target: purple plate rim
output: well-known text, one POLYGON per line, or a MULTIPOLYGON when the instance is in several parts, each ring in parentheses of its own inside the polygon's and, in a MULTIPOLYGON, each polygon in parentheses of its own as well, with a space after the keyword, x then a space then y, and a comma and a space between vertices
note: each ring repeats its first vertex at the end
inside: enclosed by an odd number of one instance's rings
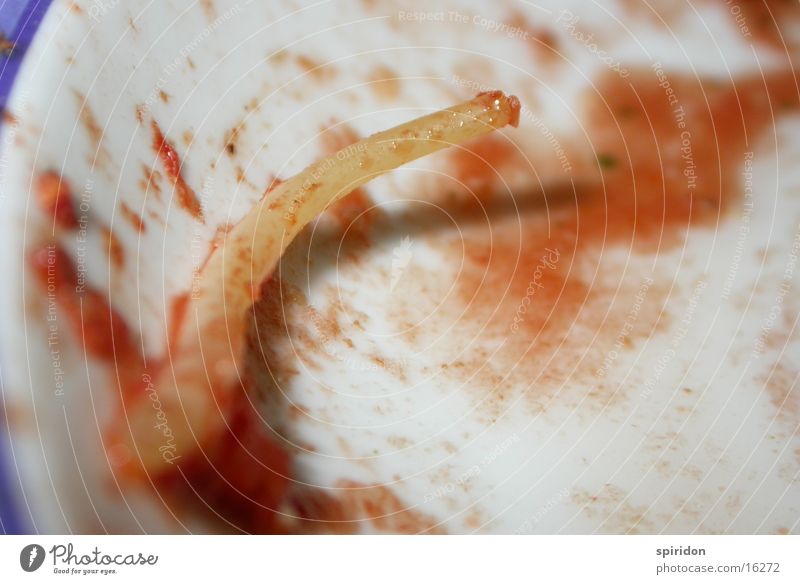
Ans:
MULTIPOLYGON (((35 35, 52 0, 0 0, 0 38, 2 45, 0 52, 0 112, 4 112, 17 75, 31 42, 35 35)), ((7 414, 0 415, 0 532, 7 535, 31 533, 32 529, 31 521, 24 520, 22 510, 15 504, 22 500, 21 486, 18 474, 9 457, 13 453, 11 449, 10 432, 7 421, 7 414)), ((5 399, 4 381, 0 372, 0 395, 3 400, 0 405, 4 405, 5 399)), ((4 123, 5 116, 1 116, 0 124, 4 123)), ((9 145, 0 144, 0 149, 9 145)))

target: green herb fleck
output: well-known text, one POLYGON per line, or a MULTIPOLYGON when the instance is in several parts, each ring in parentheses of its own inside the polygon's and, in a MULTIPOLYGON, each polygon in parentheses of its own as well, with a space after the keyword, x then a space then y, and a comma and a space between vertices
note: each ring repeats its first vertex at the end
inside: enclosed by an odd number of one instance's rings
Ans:
POLYGON ((600 154, 598 157, 598 161, 602 169, 611 169, 617 165, 617 159, 611 155, 607 154, 600 154))

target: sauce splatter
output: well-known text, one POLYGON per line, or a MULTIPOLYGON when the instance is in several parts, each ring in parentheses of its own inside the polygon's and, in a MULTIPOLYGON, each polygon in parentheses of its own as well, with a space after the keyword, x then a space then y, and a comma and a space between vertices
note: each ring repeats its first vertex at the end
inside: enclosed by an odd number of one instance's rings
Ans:
MULTIPOLYGON (((213 440, 202 449, 180 458, 175 466, 151 478, 162 496, 177 508, 191 508, 195 511, 211 510, 229 524, 242 531, 270 533, 281 530, 275 512, 286 496, 290 472, 288 455, 268 434, 265 425, 245 394, 241 393, 238 399, 223 405, 228 423, 222 435, 213 440)), ((36 282, 58 309, 56 316, 64 314, 72 334, 83 341, 83 348, 87 354, 104 362, 116 364, 122 401, 119 408, 130 407, 135 401, 147 398, 143 373, 155 374, 162 366, 157 360, 148 368, 136 349, 133 337, 121 315, 109 305, 105 295, 81 282, 74 263, 67 253, 55 243, 33 250, 29 257, 29 267, 36 282)), ((127 429, 116 424, 107 430, 106 443, 112 450, 125 443, 122 435, 127 429)), ((129 460, 119 469, 122 475, 136 476, 135 462, 129 460)), ((172 324, 177 327, 186 308, 185 303, 177 303, 172 324)), ((122 419, 124 414, 121 409, 114 419, 122 419)))
POLYGON ((162 161, 167 175, 174 186, 179 206, 188 212, 196 219, 204 221, 202 206, 196 194, 188 185, 182 175, 180 158, 176 150, 164 136, 157 123, 153 120, 152 124, 153 136, 153 147, 162 161))
POLYGON ((52 218, 55 226, 65 229, 72 230, 78 228, 78 220, 74 206, 72 192, 68 180, 55 171, 45 171, 36 177, 35 192, 36 202, 41 211, 48 217, 52 218))
POLYGON ((329 80, 335 76, 337 70, 331 65, 324 65, 320 64, 310 57, 303 55, 297 55, 296 60, 297 64, 309 75, 315 80, 320 81, 329 80))
POLYGON ((389 101, 398 98, 401 92, 401 83, 396 74, 391 68, 382 65, 374 69, 369 78, 370 82, 370 88, 380 100, 389 101))
POLYGON ((508 24, 514 32, 513 36, 520 39, 526 43, 528 49, 535 59, 547 65, 552 65, 558 61, 559 42, 558 39, 553 31, 543 26, 536 26, 531 24, 522 12, 513 12, 508 20, 508 24))
POLYGON ((104 227, 102 232, 109 258, 114 265, 119 268, 124 267, 125 259, 124 248, 115 233, 110 228, 104 227))
POLYGON ((121 202, 120 207, 120 212, 123 217, 137 232, 142 233, 144 232, 146 227, 143 219, 124 202, 121 202))
MULTIPOLYGON (((724 82, 665 72, 677 103, 664 91, 663 78, 651 70, 637 70, 624 80, 613 72, 602 75, 585 98, 583 120, 588 133, 586 144, 574 144, 574 165, 569 177, 538 186, 528 162, 504 151, 500 136, 482 140, 449 157, 453 174, 484 196, 462 191, 436 200, 448 221, 441 221, 428 240, 455 266, 463 265, 456 278, 457 299, 429 298, 436 307, 437 330, 452 330, 441 372, 471 387, 488 423, 499 415, 524 392, 527 403, 539 412, 558 394, 559 404, 588 399, 587 404, 600 407, 626 396, 614 382, 606 381, 604 360, 611 349, 624 353, 665 328, 668 319, 662 312, 668 290, 657 280, 632 273, 609 274, 597 269, 612 249, 644 257, 682 245, 687 228, 718 225, 741 197, 744 160, 771 127, 774 117, 798 108, 798 95, 791 70, 724 82), (503 179, 517 172, 529 172, 528 187, 511 191, 503 179), (466 150, 482 151, 488 165, 466 150), (634 303, 638 306, 633 323, 628 316, 634 303), (454 233, 447 222, 457 221, 460 233, 454 233)), ((412 308, 396 310, 399 331, 417 325, 412 308)), ((430 296, 423 280, 418 281, 414 304, 430 296)), ((433 220, 412 213, 408 220, 411 225, 433 220)), ((427 288, 435 291, 436 274, 430 274, 427 288)), ((452 179, 442 189, 453 189, 452 179)), ((420 343, 409 334, 409 343, 420 343)))
POLYGON ((337 483, 333 494, 321 489, 298 490, 290 499, 290 507, 297 517, 293 530, 302 533, 328 533, 343 534, 358 533, 364 526, 379 532, 399 534, 441 534, 445 532, 434 518, 405 505, 389 487, 381 485, 366 485, 356 481, 342 480, 337 483))
POLYGON ((756 2, 741 2, 736 6, 732 5, 728 7, 730 17, 738 27, 741 33, 747 37, 751 37, 757 42, 771 47, 778 53, 784 56, 788 56, 786 46, 790 46, 794 43, 792 29, 796 24, 800 15, 800 5, 792 0, 761 0, 756 2))
POLYGON ((157 487, 177 509, 187 509, 221 520, 231 528, 248 533, 285 533, 278 511, 286 498, 289 486, 290 464, 289 456, 268 434, 268 429, 250 401, 243 395, 232 407, 225 432, 188 459, 178 463, 178 468, 157 478, 157 487))
POLYGON ((519 168, 525 161, 517 146, 509 139, 501 135, 490 134, 466 144, 462 147, 456 147, 450 156, 449 163, 453 177, 471 193, 480 199, 494 198, 498 191, 498 179, 504 176, 504 171, 514 170, 519 168))
POLYGON ((127 325, 121 315, 109 305, 105 295, 80 281, 73 261, 63 249, 53 244, 33 250, 30 256, 29 264, 33 276, 39 285, 58 306, 60 314, 64 314, 73 333, 82 343, 87 354, 107 362, 131 353, 132 347, 131 337, 127 325))

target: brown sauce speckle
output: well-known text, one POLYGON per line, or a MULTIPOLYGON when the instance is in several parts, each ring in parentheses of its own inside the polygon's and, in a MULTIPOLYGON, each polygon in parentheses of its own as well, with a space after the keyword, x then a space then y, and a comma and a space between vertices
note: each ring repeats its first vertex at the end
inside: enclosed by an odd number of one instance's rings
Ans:
POLYGON ((139 233, 143 233, 146 227, 143 219, 124 202, 120 202, 120 211, 123 218, 139 233))
POLYGON ((124 266, 125 261, 124 248, 122 244, 114 233, 111 228, 104 227, 102 231, 105 244, 110 259, 114 266, 120 268, 124 266))
POLYGON ((401 91, 401 83, 396 74, 392 69, 383 65, 375 68, 372 72, 369 78, 370 82, 370 87, 378 98, 385 101, 390 101, 398 98, 401 91))
POLYGON ((334 66, 321 64, 309 57, 304 55, 298 55, 296 58, 296 62, 304 72, 311 76, 311 78, 317 81, 326 81, 332 79, 336 74, 336 70, 334 66))

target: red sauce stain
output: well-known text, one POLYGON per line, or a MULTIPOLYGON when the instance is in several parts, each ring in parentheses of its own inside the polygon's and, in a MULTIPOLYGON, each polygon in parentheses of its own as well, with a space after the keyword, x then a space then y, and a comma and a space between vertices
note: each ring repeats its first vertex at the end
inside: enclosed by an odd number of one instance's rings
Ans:
POLYGON ((153 147, 162 161, 167 175, 175 188, 178 204, 196 219, 203 221, 203 212, 200 201, 194 191, 188 186, 181 173, 181 162, 178 153, 164 136, 157 123, 153 120, 152 124, 153 136, 153 147))
POLYGON ((144 178, 139 183, 140 188, 147 193, 152 192, 160 201, 161 189, 159 183, 162 177, 161 173, 153 167, 149 167, 143 164, 142 163, 141 168, 144 178))
POLYGON ((745 37, 752 37, 756 42, 772 47, 780 54, 787 55, 787 46, 791 47, 793 34, 791 30, 796 24, 800 15, 800 4, 792 0, 761 0, 752 2, 741 2, 736 5, 727 6, 730 16, 739 30, 745 37))
POLYGON ((170 308, 170 312, 167 321, 169 325, 169 346, 177 346, 178 334, 182 328, 185 317, 191 301, 191 296, 188 292, 176 296, 171 303, 170 308))
POLYGON ((102 230, 103 236, 110 260, 116 267, 120 268, 124 266, 125 260, 124 248, 119 240, 112 230, 104 227, 102 230))
POLYGON ((78 228, 78 219, 75 211, 72 192, 68 180, 55 171, 46 171, 36 176, 35 193, 35 200, 40 210, 48 217, 52 219, 56 227, 72 230, 78 228))
POLYGON ((63 314, 77 340, 81 342, 86 353, 101 360, 109 362, 114 360, 116 356, 123 357, 132 353, 132 340, 127 325, 121 315, 109 305, 105 295, 83 283, 79 279, 77 269, 68 254, 55 244, 35 249, 29 257, 29 264, 33 276, 41 289, 45 291, 48 299, 56 303, 58 310, 55 317, 63 314))
POLYGON ((207 19, 212 24, 217 18, 217 10, 214 4, 214 0, 201 0, 200 3, 207 19))
POLYGON ((103 131, 92 110, 85 96, 77 91, 74 92, 80 108, 80 118, 90 138, 96 146, 99 146, 103 138, 103 131))
POLYGON ((103 145, 104 132, 93 111, 86 97, 75 90, 74 94, 78 103, 80 119, 89 137, 90 141, 95 147, 93 152, 89 155, 88 160, 89 164, 93 167, 97 163, 109 165, 112 159, 111 155, 103 145))
POLYGON ((6 109, 2 109, 0 116, 3 123, 12 126, 18 126, 18 120, 10 110, 6 109))
POLYGON ((145 231, 145 224, 143 219, 128 206, 125 202, 121 202, 120 207, 120 211, 122 216, 137 232, 142 233, 145 231))
POLYGON ((322 65, 311 58, 304 55, 297 55, 296 60, 297 64, 308 74, 315 80, 320 81, 324 81, 332 79, 335 76, 336 72, 335 68, 331 65, 322 65))
MULTIPOLYGON (((152 478, 161 495, 174 506, 182 509, 191 508, 196 512, 211 511, 238 529, 251 532, 274 532, 280 529, 274 512, 285 498, 289 480, 289 457, 281 447, 270 437, 264 424, 245 394, 241 393, 238 398, 226 404, 228 425, 223 433, 197 451, 177 459, 174 467, 152 478)), ((111 306, 102 293, 81 283, 74 262, 57 244, 34 249, 29 258, 29 265, 33 276, 49 302, 54 302, 56 319, 63 314, 73 336, 83 340, 83 348, 88 355, 109 363, 115 363, 122 397, 120 408, 129 407, 137 400, 147 399, 143 375, 147 370, 124 320, 111 306)), ((171 322, 173 328, 179 327, 188 302, 176 301, 171 322)), ((122 443, 119 435, 126 430, 115 424, 107 430, 107 443, 112 446, 122 443)), ((132 466, 121 468, 122 475, 135 476, 132 466)), ((148 369, 153 376, 162 366, 156 362, 148 369)), ((121 419, 124 415, 122 408, 115 419, 121 419)))
MULTIPOLYGON (((222 245, 223 245, 229 234, 236 225, 225 223, 217 226, 215 233, 210 243, 211 252, 209 254, 209 258, 211 253, 222 245)), ((206 262, 209 260, 206 257, 206 262)))
POLYGON ((0 54, 4 57, 11 56, 14 52, 15 47, 15 43, 6 37, 4 33, 0 32, 0 54))
POLYGON ((501 135, 489 134, 464 145, 454 148, 449 160, 449 165, 453 178, 465 187, 472 194, 482 200, 492 198, 497 192, 498 179, 504 176, 504 171, 517 170, 525 161, 518 148, 511 140, 501 135))
POLYGON ((398 534, 441 534, 445 531, 439 526, 434 518, 407 506, 389 487, 380 485, 366 485, 357 481, 343 480, 337 483, 335 492, 318 489, 297 490, 289 499, 291 511, 297 518, 291 530, 302 533, 323 533, 346 534, 357 533, 365 526, 379 532, 398 534))
POLYGON ((264 197, 268 196, 272 192, 282 184, 286 181, 281 179, 276 176, 273 176, 265 190, 263 196, 264 197))
POLYGON ((243 395, 231 405, 232 411, 227 418, 228 425, 223 434, 211 442, 203 445, 202 451, 176 463, 176 469, 156 478, 156 485, 172 506, 220 520, 234 529, 250 533, 277 533, 286 531, 281 524, 281 515, 277 513, 286 498, 290 483, 289 476, 291 471, 289 455, 268 434, 268 429, 251 402, 243 395))
POLYGON ((517 97, 513 95, 506 97, 501 90, 492 90, 478 93, 475 99, 487 110, 492 109, 500 111, 509 115, 508 125, 516 128, 519 124, 519 118, 521 109, 521 105, 517 97))
POLYGON ((319 136, 320 144, 322 149, 323 155, 330 155, 335 153, 342 149, 355 143, 360 140, 359 134, 349 125, 342 123, 334 124, 322 129, 319 136))
POLYGON ((237 142, 240 134, 245 128, 244 124, 241 123, 226 132, 225 139, 225 149, 228 155, 232 157, 236 155, 237 149, 237 142))
POLYGON ((559 58, 559 44, 558 39, 552 30, 542 26, 537 26, 530 23, 523 13, 519 12, 513 12, 508 20, 508 25, 515 29, 514 36, 525 42, 529 51, 537 61, 550 65, 554 64, 559 58))
POLYGON ((374 204, 370 196, 361 188, 357 188, 348 195, 327 209, 326 216, 335 220, 341 228, 345 230, 347 238, 355 238, 360 243, 364 244, 368 243, 367 236, 379 212, 374 208, 374 204))
MULTIPOLYGON (((637 254, 658 253, 681 243, 686 229, 697 226, 715 227, 740 198, 744 157, 772 125, 773 116, 798 107, 798 95, 791 70, 727 83, 667 72, 668 81, 679 102, 672 104, 654 71, 642 70, 624 79, 612 72, 596 81, 597 92, 587 95, 585 122, 597 160, 587 165, 576 165, 574 184, 553 184, 526 192, 509 193, 497 173, 510 158, 496 136, 476 145, 493 164, 478 164, 475 156, 462 152, 454 155, 454 173, 481 191, 495 195, 476 200, 467 194, 445 208, 462 226, 463 236, 443 248, 457 266, 464 258, 465 266, 458 277, 459 312, 466 307, 468 317, 455 337, 471 338, 471 330, 506 343, 493 355, 482 349, 467 351, 446 371, 496 397, 486 411, 493 416, 509 396, 508 387, 562 387, 577 374, 597 386, 595 397, 603 401, 618 397, 596 374, 635 297, 636 288, 621 290, 622 302, 616 305, 616 288, 585 280, 578 267, 595 267, 604 250, 614 247, 637 254), (521 322, 514 322, 525 304, 521 322)), ((623 340, 626 349, 663 326, 661 289, 654 284, 646 289, 646 299, 634 331, 623 340)), ((529 393, 539 405, 554 395, 545 390, 529 393)))
POLYGON ((396 74, 392 69, 384 65, 375 68, 369 76, 370 84, 370 88, 375 94, 377 98, 383 101, 390 101, 398 98, 401 92, 401 83, 396 74))

